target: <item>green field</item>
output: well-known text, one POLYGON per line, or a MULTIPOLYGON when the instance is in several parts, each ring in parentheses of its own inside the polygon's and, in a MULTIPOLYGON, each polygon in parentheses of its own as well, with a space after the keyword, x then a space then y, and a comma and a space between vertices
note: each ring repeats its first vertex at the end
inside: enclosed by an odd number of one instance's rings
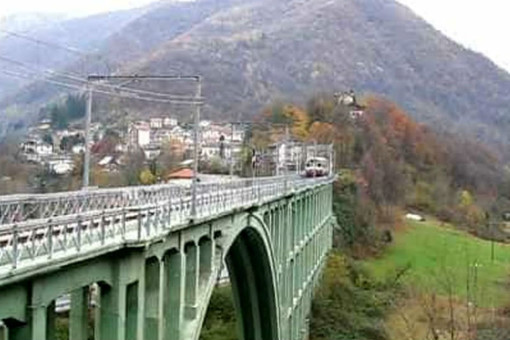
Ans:
POLYGON ((498 307, 510 303, 510 245, 494 244, 494 261, 491 260, 491 242, 478 239, 466 233, 441 226, 435 220, 425 222, 409 222, 407 229, 396 233, 394 243, 380 258, 364 263, 377 278, 384 279, 393 276, 402 268, 409 267, 403 279, 406 283, 421 291, 446 295, 450 288, 458 298, 463 298, 467 297, 467 286, 469 281, 471 300, 476 296, 478 306, 491 306, 498 307))

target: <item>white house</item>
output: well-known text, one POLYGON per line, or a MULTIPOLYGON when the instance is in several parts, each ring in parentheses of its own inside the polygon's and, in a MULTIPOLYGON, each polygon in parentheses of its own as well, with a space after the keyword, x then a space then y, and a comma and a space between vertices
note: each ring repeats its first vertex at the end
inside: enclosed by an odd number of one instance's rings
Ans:
POLYGON ((172 135, 172 130, 170 130, 166 128, 163 129, 151 130, 151 143, 155 144, 159 144, 161 145, 171 140, 173 136, 172 135))
POLYGON ((191 134, 190 132, 185 130, 181 127, 179 126, 175 126, 171 131, 171 139, 174 139, 179 142, 185 144, 191 143, 192 141, 191 134))
POLYGON ((220 131, 216 129, 209 128, 207 129, 206 129, 201 132, 200 141, 203 143, 214 143, 219 142, 222 135, 221 131, 220 131))
POLYGON ((364 114, 364 111, 362 110, 352 110, 351 112, 350 110, 350 115, 351 119, 355 120, 358 119, 362 118, 364 114))
POLYGON ((55 174, 59 175, 63 175, 68 174, 72 172, 74 168, 74 163, 72 159, 71 158, 63 157, 59 157, 61 158, 57 158, 49 159, 47 163, 49 170, 55 174))
POLYGON ((200 158, 204 160, 207 160, 216 157, 220 157, 220 145, 219 143, 215 143, 213 144, 205 144, 201 146, 200 151, 200 158))
POLYGON ((130 148, 135 148, 139 147, 143 148, 145 146, 149 145, 151 141, 151 132, 150 125, 146 122, 140 121, 130 125, 128 132, 129 143, 130 148))
POLYGON ((35 154, 42 157, 51 155, 53 152, 53 146, 44 142, 40 140, 36 140, 32 139, 25 142, 21 145, 21 148, 24 153, 29 154, 35 154))
POLYGON ((240 126, 233 125, 232 128, 231 135, 232 141, 237 142, 241 142, 244 140, 245 136, 245 131, 244 127, 240 126))
POLYGON ((178 120, 174 118, 172 118, 166 117, 168 118, 164 118, 163 122, 163 126, 167 128, 172 127, 174 127, 178 125, 178 120))
MULTIPOLYGON (((200 151, 200 155, 201 159, 206 160, 216 157, 221 157, 221 143, 211 143, 209 144, 202 144, 200 151)), ((242 145, 239 143, 235 143, 231 144, 226 141, 223 145, 224 149, 223 150, 223 159, 230 159, 232 154, 235 159, 241 152, 242 150, 242 145)))
POLYGON ((202 128, 207 128, 211 125, 211 121, 205 120, 203 120, 199 122, 199 126, 202 128))
POLYGON ((72 147, 72 153, 76 155, 79 154, 86 152, 85 145, 81 144, 77 144, 72 147))
POLYGON ((153 129, 159 129, 163 128, 163 118, 151 118, 150 121, 150 128, 153 129))
POLYGON ((38 143, 36 147, 36 153, 41 156, 48 156, 52 154, 53 152, 53 146, 49 144, 43 143, 38 143))
POLYGON ((289 168, 294 168, 299 167, 299 164, 304 161, 303 144, 299 143, 291 142, 287 144, 283 142, 279 142, 270 146, 270 150, 272 151, 274 161, 277 165, 277 169, 284 169, 286 165, 289 168))

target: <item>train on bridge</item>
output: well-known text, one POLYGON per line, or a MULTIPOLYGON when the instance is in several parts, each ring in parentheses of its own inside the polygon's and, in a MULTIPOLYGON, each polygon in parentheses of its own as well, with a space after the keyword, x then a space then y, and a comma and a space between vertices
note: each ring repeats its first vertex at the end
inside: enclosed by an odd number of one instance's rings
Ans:
POLYGON ((329 176, 330 172, 330 162, 328 158, 324 157, 311 157, 307 159, 305 165, 305 169, 303 173, 304 176, 309 178, 316 177, 325 177, 329 176))

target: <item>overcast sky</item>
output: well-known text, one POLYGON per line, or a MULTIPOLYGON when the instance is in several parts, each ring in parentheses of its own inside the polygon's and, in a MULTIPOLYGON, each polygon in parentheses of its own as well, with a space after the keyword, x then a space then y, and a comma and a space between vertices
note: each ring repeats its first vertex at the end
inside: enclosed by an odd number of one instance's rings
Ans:
POLYGON ((397 0, 409 7, 446 35, 467 47, 484 54, 501 66, 510 71, 510 46, 509 42, 510 24, 509 14, 510 10, 510 1, 506 0, 397 0))
POLYGON ((110 11, 120 9, 127 9, 141 6, 156 1, 154 0, 0 0, 0 16, 8 15, 21 12, 34 12, 57 13, 62 13, 83 16, 91 14, 110 11))
MULTIPOLYGON (((508 37, 510 30, 510 20, 507 15, 510 11, 510 0, 397 0, 408 6, 442 32, 462 44, 472 49, 485 54, 498 64, 510 71, 510 45, 508 37)), ((85 0, 81 1, 75 0, 0 0, 0 17, 5 15, 22 12, 52 12, 76 15, 85 15, 112 10, 130 8, 144 5, 155 0, 85 0)))

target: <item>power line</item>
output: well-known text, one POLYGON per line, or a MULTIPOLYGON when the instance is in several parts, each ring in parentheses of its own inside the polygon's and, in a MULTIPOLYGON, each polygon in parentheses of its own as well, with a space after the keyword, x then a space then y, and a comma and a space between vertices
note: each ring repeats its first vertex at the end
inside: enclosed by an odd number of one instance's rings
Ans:
POLYGON ((52 84, 72 89, 83 90, 82 88, 77 85, 61 82, 54 80, 46 78, 39 78, 33 79, 35 78, 31 75, 25 74, 13 71, 12 70, 0 69, 0 72, 6 75, 17 78, 32 80, 38 80, 46 82, 52 84))
POLYGON ((90 80, 101 80, 120 79, 124 79, 128 78, 137 79, 160 80, 188 80, 199 81, 201 76, 196 76, 174 75, 134 75, 130 76, 118 75, 92 75, 87 78, 90 80))
MULTIPOLYGON (((53 76, 67 78, 85 85, 89 83, 88 81, 74 75, 49 69, 40 70, 30 64, 0 55, 0 60, 5 62, 10 63, 37 73, 46 73, 53 76)), ((185 101, 187 100, 196 103, 197 99, 201 100, 204 98, 198 98, 189 96, 173 95, 157 92, 142 90, 128 88, 105 84, 96 84, 98 86, 117 91, 119 90, 133 94, 149 95, 159 97, 170 100, 181 100, 185 101)), ((95 80, 96 79, 118 78, 121 76, 92 76, 88 78, 95 80)), ((133 79, 142 79, 147 76, 137 76, 133 79)), ((94 89, 94 92, 102 93, 98 90, 94 89)), ((44 81, 44 79, 38 79, 44 81)))
MULTIPOLYGON (((191 105, 203 105, 203 102, 198 100, 194 101, 192 100, 188 101, 153 98, 142 97, 133 95, 120 94, 97 89, 91 90, 95 93, 107 95, 113 97, 128 99, 133 99, 151 102, 162 103, 174 104, 191 105)), ((71 84, 46 78, 38 79, 51 84, 82 91, 85 89, 75 84, 71 84)), ((18 73, 14 71, 10 70, 6 70, 0 69, 0 72, 10 76, 25 79, 34 80, 33 75, 18 73)))
MULTIPOLYGON (((55 43, 42 40, 33 37, 28 35, 3 29, 0 29, 0 33, 1 32, 9 36, 12 36, 18 38, 49 47, 56 48, 75 54, 82 56, 89 56, 95 54, 90 54, 79 50, 75 48, 62 45, 55 43)), ((100 57, 100 55, 96 55, 100 57)))
POLYGON ((29 41, 38 45, 42 45, 47 47, 60 49, 76 55, 78 55, 87 58, 96 57, 98 61, 102 61, 105 65, 108 70, 112 69, 111 68, 107 60, 101 55, 97 53, 92 53, 83 51, 76 48, 64 45, 35 38, 29 35, 0 28, 0 32, 4 33, 5 35, 29 41))

